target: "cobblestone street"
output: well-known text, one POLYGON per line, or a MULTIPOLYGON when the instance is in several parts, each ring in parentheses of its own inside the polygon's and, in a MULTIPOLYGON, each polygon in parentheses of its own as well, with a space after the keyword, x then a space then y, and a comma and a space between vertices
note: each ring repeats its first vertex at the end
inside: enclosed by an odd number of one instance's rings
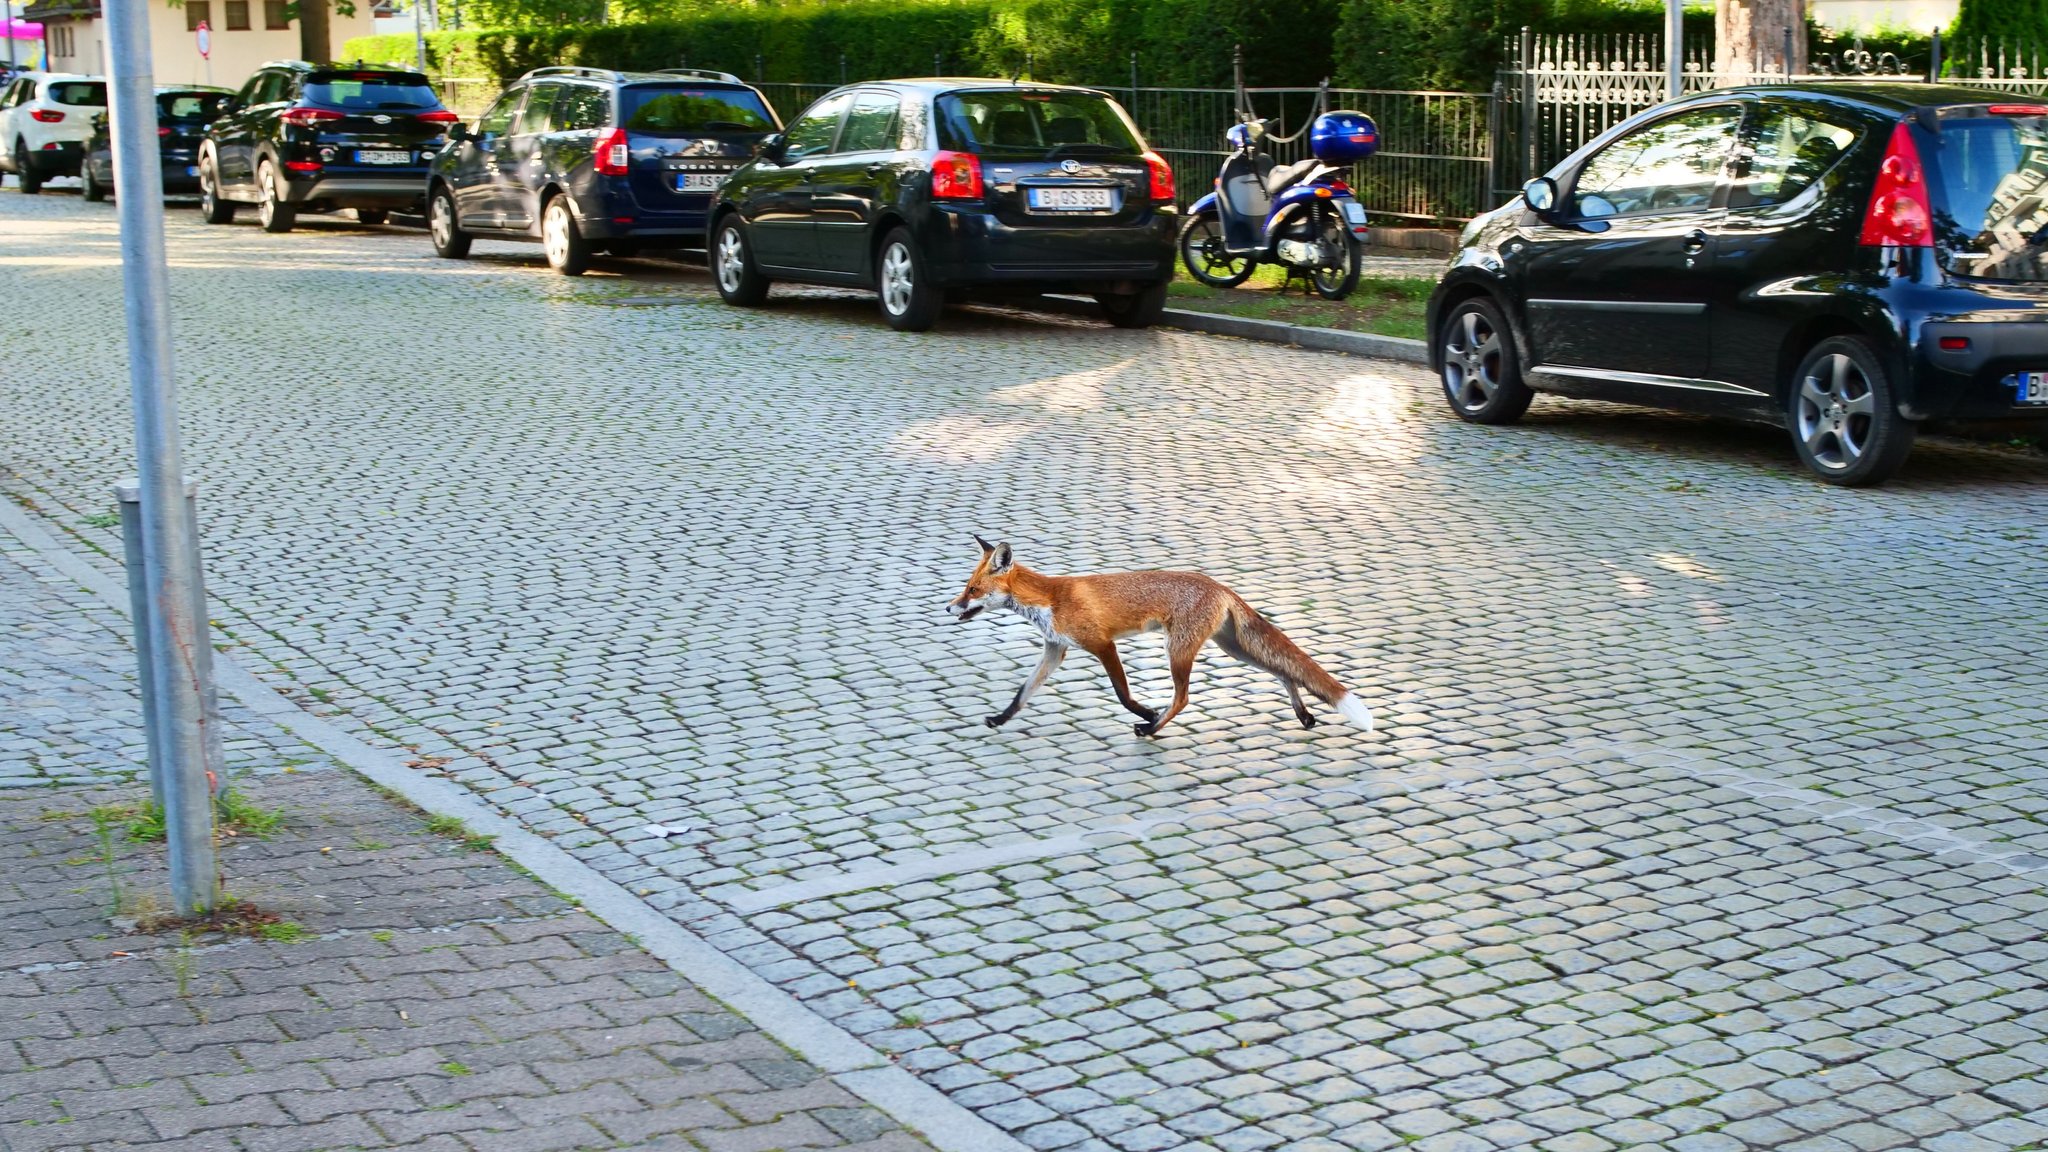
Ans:
MULTIPOLYGON (((1033 1149, 1081 1152, 1600 1149, 1999 1150, 2048 1147, 2048 459, 1930 437, 1888 488, 1847 492, 1808 480, 1781 431, 1546 398, 1514 429, 1460 425, 1419 368, 1218 338, 994 311, 951 311, 929 335, 890 332, 866 296, 781 290, 760 312, 725 308, 701 272, 661 260, 603 260, 581 281, 547 273, 537 248, 481 243, 470 262, 436 260, 421 233, 310 217, 294 235, 206 226, 180 207, 169 225, 183 424, 222 650, 293 700, 373 744, 439 760, 443 772, 1033 1149), (1040 656, 1021 620, 952 625, 943 610, 977 560, 976 531, 1043 571, 1197 567, 1235 587, 1376 710, 1380 729, 1299 728, 1271 679, 1207 652, 1188 708, 1155 742, 1137 737, 1093 661, 1073 659, 1009 726, 985 728, 1040 656)), ((114 213, 64 190, 30 199, 7 190, 0 213, 0 490, 100 569, 117 570, 109 486, 133 470, 114 213)), ((0 785, 117 780, 140 735, 112 722, 39 759, 61 705, 38 695, 39 666, 0 669, 0 785)), ((1123 648, 1139 700, 1165 701, 1163 647, 1153 638, 1123 648)), ((0 611, 34 629, 34 593, 7 589, 0 611)), ((234 754, 255 765, 289 753, 250 736, 234 754)), ((110 701, 133 666, 97 664, 110 701)))

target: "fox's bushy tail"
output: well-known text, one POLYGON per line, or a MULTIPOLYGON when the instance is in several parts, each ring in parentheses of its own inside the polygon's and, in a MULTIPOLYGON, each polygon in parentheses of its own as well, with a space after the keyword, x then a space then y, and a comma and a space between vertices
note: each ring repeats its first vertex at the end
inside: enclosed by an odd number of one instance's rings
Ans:
POLYGON ((1240 598, 1233 596, 1229 612, 1237 645, 1254 664, 1294 683, 1336 709, 1346 721, 1368 732, 1374 730, 1371 710, 1264 617, 1240 598))

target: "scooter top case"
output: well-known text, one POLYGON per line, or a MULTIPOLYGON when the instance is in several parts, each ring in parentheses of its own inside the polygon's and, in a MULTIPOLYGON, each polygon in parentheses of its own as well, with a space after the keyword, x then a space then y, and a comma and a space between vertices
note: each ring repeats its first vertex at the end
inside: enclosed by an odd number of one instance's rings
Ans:
POLYGON ((1233 253, 1257 251, 1262 248, 1262 232, 1272 205, 1272 198, 1266 186, 1266 177, 1273 165, 1269 156, 1239 153, 1226 159, 1218 177, 1219 214, 1225 249, 1233 253))

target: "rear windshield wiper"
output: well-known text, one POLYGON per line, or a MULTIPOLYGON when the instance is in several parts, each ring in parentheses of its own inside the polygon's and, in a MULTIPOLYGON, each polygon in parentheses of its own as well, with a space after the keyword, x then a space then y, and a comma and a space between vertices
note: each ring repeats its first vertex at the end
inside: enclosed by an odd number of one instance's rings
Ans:
POLYGON ((1101 155, 1121 155, 1126 151, 1118 146, 1097 142, 1072 142, 1058 145, 1049 150, 1046 155, 1046 159, 1053 159, 1085 150, 1101 155))

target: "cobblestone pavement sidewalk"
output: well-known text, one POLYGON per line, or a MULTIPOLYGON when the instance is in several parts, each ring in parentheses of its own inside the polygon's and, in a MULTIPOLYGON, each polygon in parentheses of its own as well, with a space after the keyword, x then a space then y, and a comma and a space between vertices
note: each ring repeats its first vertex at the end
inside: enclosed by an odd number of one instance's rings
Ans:
MULTIPOLYGON (((170 228, 185 413, 222 634, 237 661, 365 741, 449 760, 442 772, 1033 1148, 1066 1152, 1602 1149, 2021 1149, 2048 1140, 2048 668, 2040 658, 2048 463, 1931 438, 1887 489, 1844 493, 1807 480, 1780 432, 1547 398, 1511 430, 1458 423, 1419 370, 1285 348, 985 312, 950 312, 930 335, 885 330, 867 299, 779 290, 764 310, 733 311, 672 262, 606 260, 580 281, 546 274, 533 248, 482 243, 471 261, 436 260, 418 233, 314 219, 286 237, 174 218, 170 228), (982 727, 1039 654, 1022 624, 949 626, 940 610, 975 558, 969 532, 1011 539, 1023 562, 1053 571, 1198 566, 1235 586, 1380 711, 1380 733, 1298 728, 1267 678, 1205 658, 1190 708, 1157 742, 1137 739, 1094 668, 1072 661, 1009 727, 982 727)), ((113 217, 72 197, 0 195, 0 315, 36 315, 32 337, 0 332, 0 484, 79 548, 109 548, 113 533, 90 525, 127 453, 113 217)), ((1126 646, 1137 695, 1161 693, 1159 646, 1126 646)))
MULTIPOLYGON (((271 839, 234 838, 221 853, 230 894, 277 917, 256 936, 135 931, 164 890, 161 845, 130 842, 122 829, 147 786, 14 788, 0 793, 0 897, 0 1150, 274 1152, 397 1147, 432 1152, 637 1148, 733 1152, 806 1148, 906 1152, 927 1147, 637 947, 456 829, 441 832, 298 744, 294 771, 245 778, 239 786, 253 804, 287 817, 271 839)), ((1 767, 27 764, 60 780, 120 775, 138 733, 129 662, 108 612, 12 551, 0 556, 1 767)), ((297 742, 246 717, 235 727, 251 768, 297 742)))

